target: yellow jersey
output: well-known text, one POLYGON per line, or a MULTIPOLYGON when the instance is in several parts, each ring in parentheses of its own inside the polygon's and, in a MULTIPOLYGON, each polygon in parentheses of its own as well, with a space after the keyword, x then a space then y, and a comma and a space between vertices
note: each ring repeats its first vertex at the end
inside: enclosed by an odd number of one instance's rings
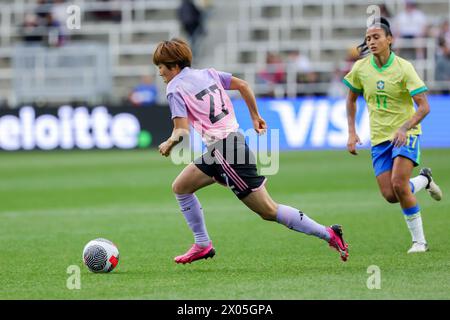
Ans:
MULTIPOLYGON (((407 121, 411 119, 415 112, 414 103, 412 97, 417 94, 424 92, 428 90, 424 83, 417 74, 412 64, 408 61, 395 55, 392 51, 386 64, 380 68, 376 63, 373 54, 355 62, 351 71, 344 77, 343 82, 351 90, 356 93, 363 95, 368 107, 370 123, 371 139, 371 143, 373 146, 392 139, 396 131, 407 121)), ((421 134, 421 127, 420 124, 408 130, 408 135, 412 134, 417 135, 421 134)))

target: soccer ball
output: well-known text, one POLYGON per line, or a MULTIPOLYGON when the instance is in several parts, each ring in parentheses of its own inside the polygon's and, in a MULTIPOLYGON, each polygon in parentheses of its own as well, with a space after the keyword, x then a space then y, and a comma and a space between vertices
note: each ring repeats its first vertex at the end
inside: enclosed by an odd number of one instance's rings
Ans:
POLYGON ((105 273, 110 272, 117 266, 119 259, 119 252, 117 246, 109 240, 102 238, 97 238, 87 243, 83 250, 83 262, 91 272, 100 273, 105 273))

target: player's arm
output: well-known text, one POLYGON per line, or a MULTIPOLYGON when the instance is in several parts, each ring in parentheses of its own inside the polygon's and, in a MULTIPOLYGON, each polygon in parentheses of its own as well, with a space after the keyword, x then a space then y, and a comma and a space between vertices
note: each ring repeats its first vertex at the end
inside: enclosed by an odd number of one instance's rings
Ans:
POLYGON ((358 154, 356 150, 356 144, 361 144, 360 140, 356 132, 356 128, 355 121, 357 107, 356 102, 359 94, 349 89, 346 103, 347 115, 348 127, 348 131, 349 135, 347 145, 348 150, 351 154, 356 155, 358 154))
POLYGON ((171 136, 164 142, 159 145, 159 152, 164 156, 169 156, 171 151, 174 146, 181 142, 185 139, 189 138, 190 131, 189 130, 189 123, 187 118, 181 117, 175 117, 173 120, 174 127, 171 136))
POLYGON ((231 79, 229 90, 237 90, 239 91, 247 106, 254 126, 255 131, 259 134, 263 134, 266 131, 267 127, 266 123, 259 113, 257 106, 255 95, 253 91, 247 82, 241 79, 237 78, 233 76, 231 79))
POLYGON ((429 104, 425 93, 420 93, 412 97, 417 106, 417 110, 413 116, 400 127, 395 134, 392 143, 397 147, 405 145, 407 140, 407 131, 417 126, 426 116, 430 111, 429 104))

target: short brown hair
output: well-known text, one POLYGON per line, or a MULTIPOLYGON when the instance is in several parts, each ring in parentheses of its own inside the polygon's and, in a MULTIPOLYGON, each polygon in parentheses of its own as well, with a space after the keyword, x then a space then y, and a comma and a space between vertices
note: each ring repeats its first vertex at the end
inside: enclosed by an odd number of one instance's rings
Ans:
POLYGON ((165 65, 167 68, 171 69, 177 65, 182 69, 185 67, 190 67, 192 60, 192 52, 188 44, 183 40, 178 38, 174 38, 169 41, 164 41, 159 43, 156 48, 153 55, 153 63, 157 66, 161 64, 165 65))

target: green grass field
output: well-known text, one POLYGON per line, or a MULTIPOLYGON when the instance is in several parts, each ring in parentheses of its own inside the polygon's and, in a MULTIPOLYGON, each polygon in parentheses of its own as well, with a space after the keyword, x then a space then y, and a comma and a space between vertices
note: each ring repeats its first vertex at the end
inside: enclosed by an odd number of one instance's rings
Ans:
POLYGON ((350 244, 350 257, 347 263, 341 262, 337 253, 328 248, 325 242, 287 229, 281 225, 264 221, 250 211, 227 189, 214 185, 197 193, 203 206, 210 235, 213 239, 217 254, 214 258, 187 265, 176 265, 172 258, 188 249, 193 239, 171 191, 171 183, 181 169, 153 151, 43 152, 0 154, 0 299, 450 299, 450 150, 429 150, 422 151, 423 166, 430 166, 446 197, 440 202, 433 201, 425 191, 418 194, 430 253, 409 256, 405 253, 410 246, 410 236, 399 206, 386 203, 380 195, 373 175, 368 151, 362 151, 358 157, 352 157, 343 151, 281 153, 279 174, 269 177, 268 189, 276 201, 297 207, 319 222, 327 225, 338 223, 343 225, 345 238, 350 244), (84 266, 81 259, 83 247, 88 241, 102 236, 115 242, 120 249, 120 264, 111 274, 92 274, 84 266), (81 290, 70 290, 65 286, 69 275, 66 271, 71 264, 81 267, 81 290), (381 290, 369 290, 365 285, 370 275, 366 270, 374 264, 381 269, 381 290))

